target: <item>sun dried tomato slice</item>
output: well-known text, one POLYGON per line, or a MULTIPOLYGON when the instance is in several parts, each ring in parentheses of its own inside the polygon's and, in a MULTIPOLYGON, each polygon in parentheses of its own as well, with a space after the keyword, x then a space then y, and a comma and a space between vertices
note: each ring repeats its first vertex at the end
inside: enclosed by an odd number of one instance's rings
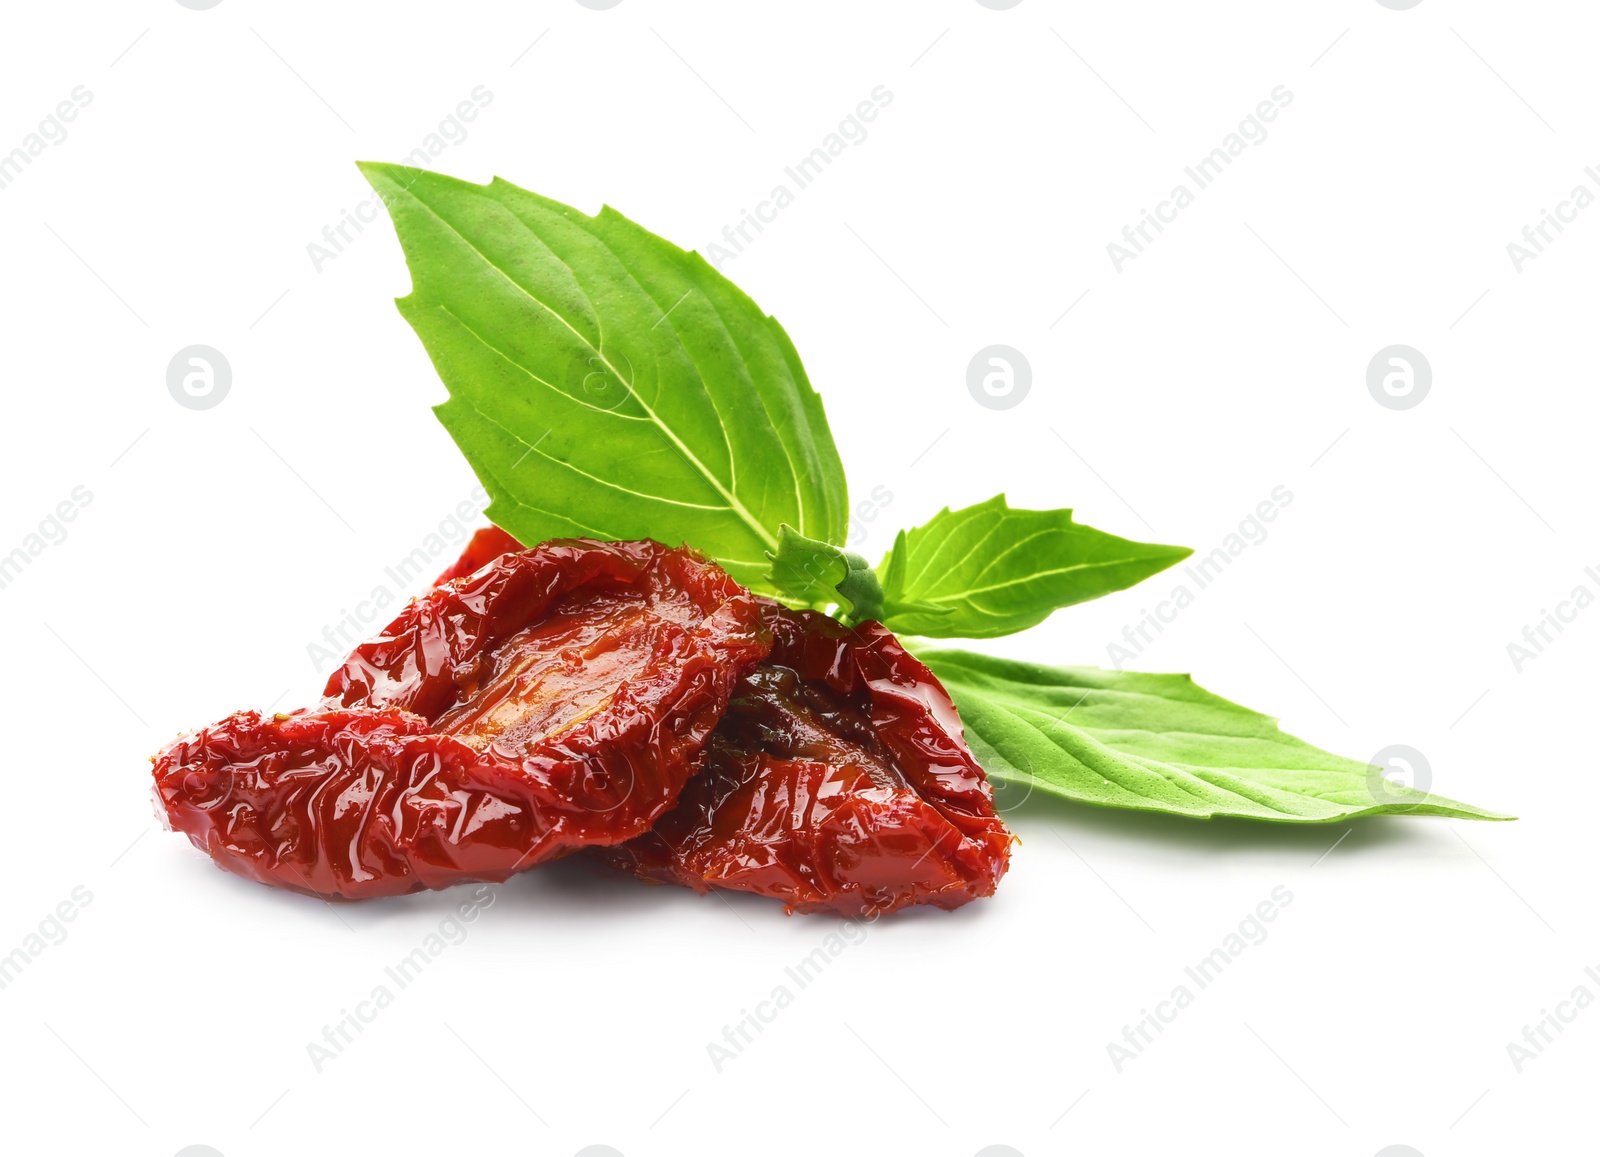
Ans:
POLYGON ((516 539, 495 525, 476 530, 459 559, 435 580, 433 586, 438 587, 449 581, 470 575, 506 553, 518 552, 524 549, 516 539))
POLYGON ((645 831, 676 800, 737 681, 771 646, 756 600, 718 568, 691 553, 650 542, 616 543, 564 540, 505 556, 412 602, 379 636, 358 648, 329 682, 324 707, 269 719, 247 711, 172 745, 155 760, 156 793, 170 823, 226 868, 248 878, 321 895, 351 898, 396 894, 473 879, 499 880, 581 846, 615 843, 645 831))
POLYGON ((741 682, 707 749, 704 768, 650 833, 619 846, 595 851, 602 859, 648 880, 679 884, 704 892, 714 887, 754 892, 783 900, 789 911, 828 911, 870 917, 920 902, 950 909, 992 893, 1008 865, 1011 837, 995 813, 991 787, 964 741, 956 709, 935 676, 878 623, 851 628, 815 612, 796 612, 762 600, 775 640, 772 655, 741 682))

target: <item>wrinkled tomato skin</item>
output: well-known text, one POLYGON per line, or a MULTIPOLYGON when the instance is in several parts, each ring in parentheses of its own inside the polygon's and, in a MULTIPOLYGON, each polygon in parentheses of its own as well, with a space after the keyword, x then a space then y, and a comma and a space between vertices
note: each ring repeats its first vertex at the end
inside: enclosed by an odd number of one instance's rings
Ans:
MULTIPOLYGON (((452 704, 461 692, 460 683, 475 676, 498 644, 544 615, 560 597, 583 588, 633 584, 672 555, 691 579, 708 573, 708 565, 683 552, 672 553, 652 542, 601 543, 584 540, 556 540, 530 550, 507 554, 412 601, 380 634, 356 648, 323 689, 327 701, 343 706, 398 707, 433 718, 452 704)), ((721 581, 712 593, 721 600, 748 596, 719 570, 712 569, 721 581)))
POLYGON ((965 743, 956 710, 936 677, 879 624, 845 625, 813 612, 796 612, 763 600, 764 615, 775 639, 773 651, 740 685, 707 750, 704 768, 650 833, 621 846, 597 850, 600 858, 651 881, 683 885, 703 892, 715 886, 753 892, 783 900, 788 910, 872 917, 916 903, 951 909, 992 893, 1008 865, 1011 837, 995 813, 990 784, 965 743))
POLYGON ((452 738, 431 733, 424 719, 403 712, 319 711, 270 718, 244 711, 181 742, 162 756, 156 774, 158 796, 171 823, 223 867, 245 878, 316 895, 361 898, 398 894, 468 879, 502 880, 538 853, 536 826, 548 826, 549 815, 534 779, 515 766, 502 766, 452 738))
POLYGON ((519 552, 524 549, 516 539, 495 525, 477 529, 459 559, 438 577, 432 585, 437 587, 455 579, 467 577, 491 562, 508 553, 519 552))
POLYGON ((756 600, 719 569, 691 553, 648 542, 616 543, 564 540, 504 556, 417 599, 333 675, 321 707, 270 718, 246 711, 173 744, 155 759, 156 799, 167 820, 223 867, 247 878, 321 896, 357 899, 506 877, 581 847, 616 843, 645 832, 676 801, 740 677, 768 652, 772 640, 756 600))

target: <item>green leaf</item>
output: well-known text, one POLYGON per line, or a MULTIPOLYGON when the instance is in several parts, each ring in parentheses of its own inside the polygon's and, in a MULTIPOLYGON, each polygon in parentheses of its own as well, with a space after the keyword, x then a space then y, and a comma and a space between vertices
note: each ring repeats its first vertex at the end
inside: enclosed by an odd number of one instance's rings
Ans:
POLYGON ((792 344, 778 323, 700 257, 655 236, 607 207, 593 217, 497 179, 484 187, 407 166, 365 163, 359 167, 390 210, 414 283, 399 309, 418 334, 451 396, 435 410, 493 498, 488 517, 524 543, 571 535, 688 543, 714 558, 744 584, 768 591, 768 554, 777 550, 783 523, 822 541, 843 541, 848 508, 844 473, 823 410, 792 344))
POLYGON ((1281 731, 1274 719, 1228 701, 1197 686, 1188 675, 1121 672, 1092 668, 1052 668, 953 650, 918 650, 918 656, 935 672, 955 700, 972 748, 991 776, 1023 789, 1040 791, 1078 802, 1204 818, 1226 816, 1285 822, 1334 822, 1364 815, 1394 813, 1497 820, 1512 818, 1390 782, 1373 766, 1330 754, 1281 731))
POLYGON ((869 563, 859 555, 822 541, 806 537, 785 523, 780 529, 778 552, 771 557, 770 581, 784 600, 804 605, 820 607, 839 606, 852 621, 879 618, 882 613, 882 593, 878 578, 869 563))
POLYGON ((1002 495, 955 512, 947 508, 921 527, 902 532, 877 569, 885 591, 885 625, 899 633, 937 637, 989 638, 1017 632, 1040 623, 1055 610, 1127 588, 1191 555, 1188 548, 1132 542, 1073 522, 1071 510, 1034 511, 1011 509, 1002 495))

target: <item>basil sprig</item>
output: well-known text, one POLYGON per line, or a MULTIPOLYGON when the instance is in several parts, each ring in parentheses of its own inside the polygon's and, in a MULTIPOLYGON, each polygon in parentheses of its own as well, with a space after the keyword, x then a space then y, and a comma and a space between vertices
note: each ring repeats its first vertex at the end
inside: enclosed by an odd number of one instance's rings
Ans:
MULTIPOLYGON (((795 606, 826 610, 848 621, 879 620, 897 633, 942 638, 993 638, 1035 626, 1058 609, 1130 587, 1190 555, 1186 548, 1133 542, 1074 522, 1071 510, 1014 510, 1001 495, 901 532, 877 567, 845 548, 849 506, 845 474, 819 397, 781 325, 697 254, 679 248, 606 207, 593 217, 498 179, 481 186, 407 166, 367 163, 360 167, 391 213, 414 283, 399 303, 450 394, 435 411, 492 497, 489 518, 524 543, 571 536, 687 543, 716 560, 744 585, 795 606)), ((956 699, 974 750, 1001 783, 1093 804, 1187 815, 1312 822, 1394 811, 1486 819, 1506 817, 1382 781, 1374 770, 1282 734, 1273 721, 1202 690, 1184 676, 1036 667, 958 651, 922 653, 956 699)))

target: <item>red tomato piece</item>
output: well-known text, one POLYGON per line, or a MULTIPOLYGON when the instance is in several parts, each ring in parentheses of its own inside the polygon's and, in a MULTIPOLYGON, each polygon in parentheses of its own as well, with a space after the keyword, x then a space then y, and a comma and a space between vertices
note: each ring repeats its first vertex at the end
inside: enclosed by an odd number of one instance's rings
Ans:
POLYGON ((433 585, 437 587, 451 580, 468 576, 506 553, 518 552, 524 549, 512 536, 494 525, 476 530, 460 558, 436 579, 433 585))
POLYGON ((413 601, 380 635, 358 648, 329 682, 323 707, 268 719, 247 711, 173 744, 155 760, 156 796, 169 822, 225 868, 248 878, 318 895, 354 898, 397 894, 470 880, 499 880, 579 847, 615 843, 642 833, 677 800, 737 682, 771 646, 757 600, 718 568, 693 554, 648 542, 614 543, 562 540, 504 556, 413 601))
POLYGON ((792 611, 762 599, 775 642, 771 656, 742 681, 709 745, 703 771, 690 781, 678 804, 647 835, 595 854, 647 880, 683 885, 704 892, 716 886, 780 898, 789 910, 874 916, 919 902, 950 909, 992 893, 1008 865, 1011 837, 994 812, 991 786, 965 743, 956 709, 935 676, 878 623, 865 623, 853 629, 818 613, 792 611))

